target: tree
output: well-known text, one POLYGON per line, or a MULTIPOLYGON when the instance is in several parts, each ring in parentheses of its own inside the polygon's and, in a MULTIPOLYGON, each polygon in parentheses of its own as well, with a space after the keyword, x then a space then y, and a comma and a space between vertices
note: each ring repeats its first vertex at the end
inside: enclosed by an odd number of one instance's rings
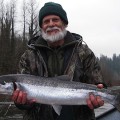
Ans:
POLYGON ((11 4, 6 3, 5 4, 3 0, 1 2, 1 3, 0 24, 0 44, 1 42, 0 47, 0 74, 16 73, 16 45, 17 37, 15 35, 15 14, 16 8, 15 10, 16 2, 17 1, 13 0, 11 2, 11 4))
POLYGON ((23 10, 23 16, 22 14, 23 18, 23 41, 27 40, 26 39, 26 14, 27 16, 26 12, 27 8, 26 10, 27 6, 26 5, 26 0, 23 0, 23 7, 22 12, 23 10))
POLYGON ((116 85, 120 85, 120 54, 119 56, 115 56, 117 55, 115 54, 114 53, 112 58, 108 58, 108 57, 103 55, 101 56, 99 62, 100 60, 100 64, 102 69, 103 78, 105 82, 106 82, 108 86, 116 85))
POLYGON ((11 24, 10 12, 9 9, 5 9, 5 5, 3 0, 2 0, 1 5, 1 20, 0 18, 1 25, 0 32, 1 30, 0 37, 0 44, 1 42, 0 47, 0 74, 3 73, 4 73, 8 70, 9 70, 10 61, 9 62, 10 58, 11 47, 10 44, 11 46, 10 42, 10 38, 11 24))
POLYGON ((28 8, 27 8, 29 16, 29 21, 28 19, 29 23, 28 21, 29 35, 29 37, 30 39, 34 37, 38 32, 38 27, 39 27, 37 18, 36 11, 38 7, 37 6, 36 0, 30 0, 28 4, 28 8))

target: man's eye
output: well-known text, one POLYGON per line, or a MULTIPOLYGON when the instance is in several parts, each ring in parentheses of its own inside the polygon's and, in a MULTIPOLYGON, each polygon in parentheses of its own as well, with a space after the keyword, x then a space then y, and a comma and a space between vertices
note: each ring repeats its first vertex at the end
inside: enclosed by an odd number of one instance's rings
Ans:
POLYGON ((55 18, 52 20, 55 22, 59 21, 59 19, 55 18))
POLYGON ((45 24, 49 23, 49 20, 45 20, 44 22, 43 20, 43 24, 45 24))

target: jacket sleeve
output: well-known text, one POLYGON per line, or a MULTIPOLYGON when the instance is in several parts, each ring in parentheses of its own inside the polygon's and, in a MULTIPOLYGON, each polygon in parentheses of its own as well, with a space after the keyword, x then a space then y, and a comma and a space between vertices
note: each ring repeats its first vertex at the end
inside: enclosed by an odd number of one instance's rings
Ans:
POLYGON ((17 71, 21 74, 30 74, 30 70, 31 72, 30 67, 29 55, 30 51, 26 50, 25 52, 21 57, 19 63, 19 71, 17 71))
MULTIPOLYGON (((30 55, 31 53, 29 52, 32 52, 28 50, 26 51, 25 52, 21 57, 19 64, 19 69, 18 73, 23 74, 31 74, 32 70, 31 69, 32 64, 30 67, 30 57, 31 59, 30 55)), ((33 108, 34 104, 34 103, 30 105, 28 104, 26 104, 22 105, 24 104, 19 104, 15 103, 16 107, 18 107, 20 109, 24 110, 28 110, 32 108, 33 108)))
POLYGON ((82 52, 79 52, 83 55, 81 55, 83 59, 82 58, 82 62, 84 67, 84 80, 86 83, 95 84, 96 84, 96 85, 100 83, 105 84, 102 78, 101 70, 100 66, 98 62, 98 60, 95 56, 93 52, 92 53, 91 49, 89 49, 87 45, 83 45, 82 48, 82 52))

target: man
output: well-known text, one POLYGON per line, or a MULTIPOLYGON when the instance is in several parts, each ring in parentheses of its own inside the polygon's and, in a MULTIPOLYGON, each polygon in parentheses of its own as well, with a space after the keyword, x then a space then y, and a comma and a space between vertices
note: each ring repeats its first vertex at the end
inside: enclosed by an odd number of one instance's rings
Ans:
MULTIPOLYGON (((102 78, 100 72, 100 68, 95 57, 93 52, 90 50, 86 44, 83 44, 82 38, 80 35, 71 33, 70 32, 66 30, 66 28, 68 24, 68 20, 67 15, 65 11, 60 4, 55 3, 51 2, 48 2, 42 7, 39 13, 39 23, 41 30, 41 35, 30 40, 28 44, 28 48, 22 56, 20 62, 20 72, 26 74, 30 74, 47 77, 52 77, 61 75, 66 74, 70 76, 72 81, 82 82, 90 84, 96 84, 99 88, 103 88, 103 84, 102 78)), ((94 109, 95 108, 102 106, 105 102, 98 96, 94 96, 92 93, 90 96, 86 101, 88 105, 88 106, 83 105, 81 106, 62 106, 62 108, 60 116, 56 114, 52 106, 48 105, 38 104, 37 101, 27 99, 27 93, 21 92, 23 91, 16 90, 13 94, 12 98, 14 101, 17 107, 21 109, 26 110, 24 117, 25 120, 95 120, 94 109)))

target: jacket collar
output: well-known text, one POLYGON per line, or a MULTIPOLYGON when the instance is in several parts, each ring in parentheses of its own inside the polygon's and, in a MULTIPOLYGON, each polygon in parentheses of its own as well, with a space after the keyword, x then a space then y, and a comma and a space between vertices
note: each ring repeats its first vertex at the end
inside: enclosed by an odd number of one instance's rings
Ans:
MULTIPOLYGON (((68 30, 67 33, 64 39, 65 39, 64 44, 60 47, 65 47, 70 46, 75 44, 79 41, 80 42, 81 41, 82 43, 82 36, 79 35, 74 33, 70 33, 68 30)), ((28 46, 31 47, 31 46, 34 47, 47 48, 49 48, 50 50, 50 48, 47 43, 42 37, 43 36, 40 36, 35 39, 32 39, 32 40, 28 42, 28 46)))

